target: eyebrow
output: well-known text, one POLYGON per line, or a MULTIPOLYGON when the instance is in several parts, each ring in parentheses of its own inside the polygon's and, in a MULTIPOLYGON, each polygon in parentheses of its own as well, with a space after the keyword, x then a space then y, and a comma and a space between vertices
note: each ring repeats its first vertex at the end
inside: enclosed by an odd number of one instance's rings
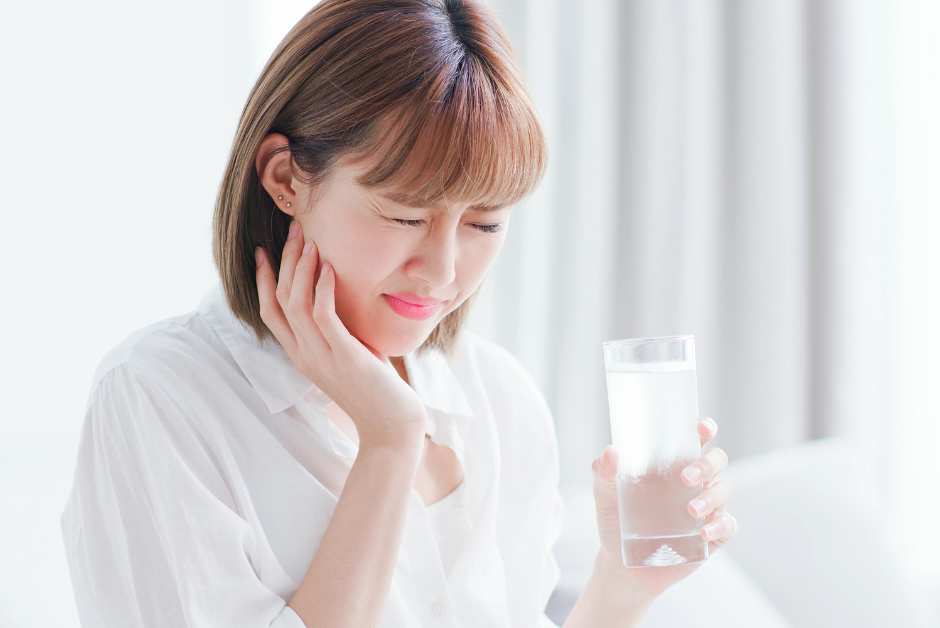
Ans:
MULTIPOLYGON (((427 208, 436 209, 441 207, 437 205, 416 205, 410 202, 405 194, 396 192, 378 192, 378 195, 387 200, 403 205, 414 208, 423 209, 427 208)), ((471 211, 497 211, 507 206, 507 204, 488 205, 482 204, 468 206, 471 211)))

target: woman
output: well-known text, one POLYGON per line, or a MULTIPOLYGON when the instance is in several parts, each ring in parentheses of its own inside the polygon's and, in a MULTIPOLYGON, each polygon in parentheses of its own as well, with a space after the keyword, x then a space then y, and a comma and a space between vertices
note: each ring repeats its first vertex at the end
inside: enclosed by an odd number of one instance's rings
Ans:
MULTIPOLYGON (((110 352, 99 365, 87 407, 73 489, 61 521, 81 622, 88 626, 472 626, 554 626, 543 611, 560 573, 551 553, 561 527, 557 443, 549 410, 530 376, 508 352, 462 329, 473 296, 503 244, 512 207, 536 188, 546 165, 545 139, 502 27, 484 6, 467 0, 325 0, 307 14, 278 47, 253 88, 238 127, 216 205, 213 254, 222 279, 193 312, 143 328, 110 352)), ((628 569, 622 565, 615 483, 616 452, 610 447, 593 463, 600 545, 592 577, 564 626, 634 626, 656 597, 699 565, 628 569)), ((688 516, 705 516, 711 552, 731 539, 736 522, 725 510, 731 487, 715 478, 728 459, 714 447, 688 468, 687 484, 706 486, 688 516)), ((703 445, 714 437, 717 426, 708 418, 698 425, 703 445)))

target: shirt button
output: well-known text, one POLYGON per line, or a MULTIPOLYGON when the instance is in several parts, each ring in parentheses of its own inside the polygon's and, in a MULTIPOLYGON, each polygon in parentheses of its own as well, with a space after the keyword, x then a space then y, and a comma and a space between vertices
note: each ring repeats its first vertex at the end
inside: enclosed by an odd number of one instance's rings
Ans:
POLYGON ((446 611, 446 607, 442 602, 438 602, 433 605, 431 609, 434 614, 439 617, 443 615, 446 611))

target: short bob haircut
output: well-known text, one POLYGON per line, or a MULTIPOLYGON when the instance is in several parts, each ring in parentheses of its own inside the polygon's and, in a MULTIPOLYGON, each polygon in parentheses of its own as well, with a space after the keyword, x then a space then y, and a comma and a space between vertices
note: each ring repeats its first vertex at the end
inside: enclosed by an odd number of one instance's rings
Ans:
MULTIPOLYGON (((254 85, 240 119, 216 201, 213 222, 213 255, 229 307, 234 315, 253 329, 259 341, 276 339, 261 319, 253 249, 262 246, 277 273, 291 218, 280 210, 260 183, 254 160, 265 135, 278 132, 288 138, 294 176, 313 187, 327 182, 337 161, 375 164, 356 180, 362 186, 386 189, 399 195, 406 204, 435 208, 443 202, 470 202, 496 206, 516 204, 536 189, 546 169, 547 146, 540 120, 526 88, 506 31, 487 6, 472 0, 324 0, 307 13, 279 44, 254 85)), ((451 355, 476 292, 440 322, 418 350, 435 348, 451 355)))

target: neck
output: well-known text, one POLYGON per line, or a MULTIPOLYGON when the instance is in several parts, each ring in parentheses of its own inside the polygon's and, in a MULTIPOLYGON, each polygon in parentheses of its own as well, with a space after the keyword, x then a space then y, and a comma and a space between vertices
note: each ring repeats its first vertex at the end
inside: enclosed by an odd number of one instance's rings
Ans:
POLYGON ((410 385, 410 383, 404 361, 402 356, 389 356, 389 360, 403 380, 410 385))

